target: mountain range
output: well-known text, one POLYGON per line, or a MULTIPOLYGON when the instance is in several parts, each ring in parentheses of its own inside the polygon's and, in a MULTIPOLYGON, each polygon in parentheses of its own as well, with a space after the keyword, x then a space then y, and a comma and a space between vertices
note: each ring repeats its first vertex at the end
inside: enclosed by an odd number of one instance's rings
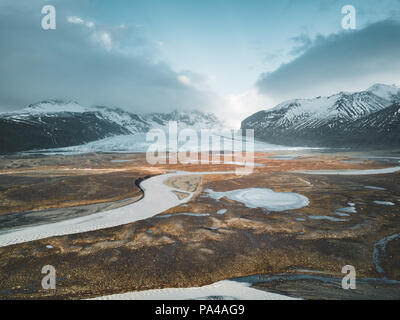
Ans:
POLYGON ((101 106, 85 107, 74 101, 50 100, 33 104, 19 111, 0 114, 0 153, 8 153, 40 149, 45 149, 65 147, 79 145, 113 136, 145 133, 154 128, 166 127, 169 121, 177 121, 179 127, 214 129, 223 126, 222 122, 217 119, 212 113, 205 113, 198 111, 162 113, 152 113, 141 115, 128 112, 118 108, 112 108, 101 106))
POLYGON ((326 97, 319 97, 312 99, 295 99, 284 102, 271 109, 258 112, 244 120, 241 125, 241 129, 253 129, 256 138, 270 143, 291 146, 316 147, 342 147, 363 148, 368 147, 379 148, 396 147, 400 146, 400 88, 394 85, 375 84, 367 90, 359 92, 342 92, 326 97))
MULTIPOLYGON (((295 99, 286 101, 271 109, 260 111, 242 121, 241 129, 254 129, 255 138, 266 142, 285 146, 350 148, 388 148, 400 146, 400 88, 394 85, 375 84, 367 90, 359 92, 342 92, 326 97, 319 97, 312 99, 295 99)), ((0 154, 42 149, 60 148, 80 145, 110 137, 145 133, 154 128, 165 128, 169 121, 177 121, 180 128, 187 127, 195 129, 224 129, 224 123, 217 119, 215 115, 198 111, 138 114, 132 113, 122 109, 99 106, 86 107, 74 101, 49 100, 33 104, 22 110, 0 114, 0 154)))

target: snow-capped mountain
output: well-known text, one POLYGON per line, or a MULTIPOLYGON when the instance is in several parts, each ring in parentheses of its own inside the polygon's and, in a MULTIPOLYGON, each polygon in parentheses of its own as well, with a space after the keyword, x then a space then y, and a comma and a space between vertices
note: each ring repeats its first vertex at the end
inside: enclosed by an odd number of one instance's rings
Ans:
POLYGON ((393 138, 392 134, 388 140, 389 131, 394 129, 400 120, 399 114, 388 110, 396 109, 396 105, 400 100, 400 87, 377 84, 364 91, 358 92, 343 92, 327 97, 319 97, 312 99, 295 99, 284 102, 269 110, 261 111, 242 121, 242 129, 254 129, 256 137, 269 142, 293 146, 294 145, 327 147, 331 146, 338 147, 370 145, 382 146, 389 145, 399 145, 400 141, 393 138))
POLYGON ((35 116, 44 115, 56 117, 63 113, 93 113, 100 119, 107 120, 122 126, 131 133, 142 133, 147 132, 153 128, 158 128, 167 126, 169 121, 176 121, 180 127, 191 127, 197 129, 214 129, 225 125, 212 113, 204 113, 196 110, 183 112, 175 111, 168 113, 151 113, 140 115, 129 112, 119 108, 113 108, 102 106, 93 106, 89 107, 81 105, 75 101, 49 100, 30 105, 20 111, 9 113, 0 114, 0 116, 11 116, 15 119, 23 119, 35 115, 35 116))
POLYGON ((196 111, 185 112, 157 113, 139 115, 117 108, 112 108, 101 106, 85 107, 74 101, 49 100, 33 104, 19 111, 0 114, 0 153, 23 151, 35 149, 43 149, 63 147, 78 145, 106 138, 111 136, 144 133, 153 128, 159 128, 168 125, 168 121, 176 121, 180 127, 189 127, 197 129, 211 129, 223 127, 222 123, 213 114, 196 111))
POLYGON ((32 104, 25 108, 19 111, 12 112, 12 114, 21 115, 25 115, 42 114, 46 113, 47 114, 51 114, 63 112, 68 112, 77 113, 88 112, 92 111, 91 108, 85 107, 72 100, 67 101, 61 100, 46 100, 48 101, 43 101, 33 104, 32 104))
POLYGON ((66 114, 74 114, 77 116, 80 114, 88 114, 88 112, 102 121, 108 121, 124 128, 124 131, 128 131, 129 133, 144 132, 149 131, 149 124, 141 117, 137 115, 118 108, 112 108, 101 106, 95 106, 91 107, 83 106, 76 102, 71 100, 70 101, 56 100, 49 100, 33 104, 19 111, 0 114, 0 118, 8 117, 17 120, 23 120, 35 117, 39 118, 45 116, 55 118, 60 117, 66 114))

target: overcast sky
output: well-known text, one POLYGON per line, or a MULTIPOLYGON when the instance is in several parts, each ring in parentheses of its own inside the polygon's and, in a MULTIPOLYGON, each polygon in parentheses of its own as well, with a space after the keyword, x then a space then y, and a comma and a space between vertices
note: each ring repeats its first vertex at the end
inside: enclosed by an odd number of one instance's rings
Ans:
POLYGON ((133 112, 141 113, 153 111, 166 112, 176 109, 196 109, 214 112, 236 126, 247 116, 262 109, 270 108, 286 99, 326 95, 341 91, 352 91, 365 89, 375 83, 400 84, 400 0, 354 0, 350 1, 320 0, 250 0, 137 0, 133 1, 67 0, 0 0, 0 111, 15 110, 45 99, 73 99, 85 105, 95 104, 121 107, 133 112), (357 30, 343 30, 341 26, 341 7, 350 3, 357 9, 357 30), (41 9, 47 3, 56 7, 57 29, 45 31, 41 27, 41 9))

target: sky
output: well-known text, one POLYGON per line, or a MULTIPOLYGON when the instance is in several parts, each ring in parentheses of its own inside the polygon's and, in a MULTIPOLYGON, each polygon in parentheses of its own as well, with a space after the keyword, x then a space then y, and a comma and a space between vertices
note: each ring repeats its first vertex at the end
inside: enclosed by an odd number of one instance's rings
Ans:
POLYGON ((375 83, 400 84, 400 0, 307 0, 125 0, 108 1, 104 0, 0 0, 0 111, 18 110, 38 101, 49 99, 71 99, 85 105, 102 105, 119 107, 137 113, 196 109, 214 113, 232 126, 238 127, 241 121, 255 112, 270 108, 287 99, 306 98, 333 94, 340 91, 358 91, 366 89, 375 83), (56 10, 56 30, 42 30, 41 21, 44 16, 41 12, 43 5, 53 5, 56 10), (344 30, 341 23, 344 16, 341 11, 344 5, 353 5, 356 10, 356 30, 344 30))

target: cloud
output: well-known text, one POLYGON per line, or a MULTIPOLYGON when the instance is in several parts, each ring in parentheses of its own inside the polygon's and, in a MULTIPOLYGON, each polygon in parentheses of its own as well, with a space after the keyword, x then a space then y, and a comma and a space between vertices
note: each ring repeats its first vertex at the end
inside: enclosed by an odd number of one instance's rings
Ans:
POLYGON ((290 54, 294 56, 296 56, 306 51, 311 47, 313 43, 312 40, 309 35, 303 33, 303 34, 291 38, 292 41, 295 42, 296 45, 290 50, 290 54))
POLYGON ((18 2, 5 0, 0 5, 0 108, 4 111, 19 109, 29 104, 46 99, 73 99, 87 105, 95 104, 121 107, 133 112, 141 113, 154 111, 163 112, 179 109, 190 109, 211 110, 220 104, 221 99, 208 88, 198 84, 195 73, 174 71, 168 64, 159 58, 157 43, 146 38, 136 27, 127 25, 106 25, 98 21, 92 21, 82 17, 79 9, 83 2, 72 1, 66 11, 64 3, 56 0, 52 1, 57 10, 57 29, 44 31, 41 27, 42 16, 40 11, 43 1, 18 2), (189 83, 182 83, 182 74, 190 79, 189 83))
POLYGON ((374 83, 381 82, 390 84, 400 82, 400 23, 389 20, 385 20, 368 26, 359 30, 345 31, 329 36, 318 36, 312 40, 303 35, 294 39, 299 44, 291 52, 301 54, 290 62, 282 65, 276 70, 270 73, 261 74, 256 86, 261 93, 275 99, 281 100, 290 98, 311 97, 330 94, 340 91, 348 91, 365 89, 374 83))
POLYGON ((97 40, 103 45, 106 50, 111 50, 112 48, 112 42, 111 35, 107 32, 101 32, 101 33, 97 35, 97 40))
POLYGON ((81 18, 77 16, 70 16, 66 18, 69 23, 76 24, 83 24, 90 28, 93 28, 95 26, 94 22, 90 21, 86 21, 81 18))
POLYGON ((260 94, 255 88, 249 90, 239 94, 233 94, 225 97, 227 109, 219 109, 215 111, 216 115, 225 120, 229 127, 236 128, 240 128, 241 122, 246 118, 250 116, 255 113, 261 109, 267 109, 273 106, 275 102, 269 98, 260 94), (229 118, 227 117, 226 110, 229 110, 229 118))
POLYGON ((183 84, 189 86, 191 85, 191 81, 190 78, 185 75, 178 75, 178 80, 183 84))
POLYGON ((67 17, 67 21, 74 24, 83 24, 84 22, 85 21, 81 18, 76 16, 69 16, 71 17, 67 17))
POLYGON ((207 91, 211 92, 212 90, 212 86, 215 80, 212 76, 208 76, 201 74, 188 70, 184 70, 179 73, 178 80, 183 84, 189 87, 191 87, 197 89, 197 90, 206 92, 207 91))

